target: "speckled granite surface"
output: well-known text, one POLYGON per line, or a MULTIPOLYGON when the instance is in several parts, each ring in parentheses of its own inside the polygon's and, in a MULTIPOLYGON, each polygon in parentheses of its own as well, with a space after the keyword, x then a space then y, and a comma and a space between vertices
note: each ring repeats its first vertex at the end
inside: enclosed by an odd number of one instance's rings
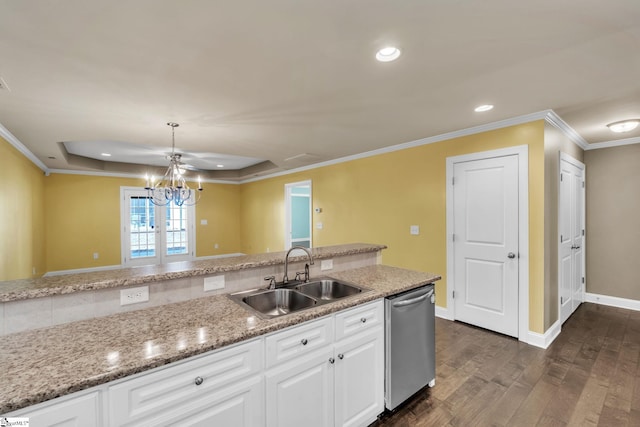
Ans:
MULTIPOLYGON (((273 252, 260 254, 184 262, 177 262, 159 266, 134 267, 96 272, 71 274, 32 279, 28 279, 0 282, 0 302, 4 302, 91 290, 119 287, 196 276, 274 265, 284 264, 285 252, 273 252)), ((377 245, 356 243, 315 248, 311 250, 314 259, 325 259, 340 256, 376 252, 386 248, 384 245, 377 245)), ((293 262, 306 259, 304 255, 289 258, 293 262)))
POLYGON ((407 270, 380 265, 334 273, 330 276, 369 288, 370 291, 298 313, 263 321, 232 301, 225 295, 220 295, 36 330, 4 336, 0 348, 0 368, 2 383, 0 390, 0 415, 5 413, 156 367, 319 317, 350 307, 440 280, 438 275, 407 270))

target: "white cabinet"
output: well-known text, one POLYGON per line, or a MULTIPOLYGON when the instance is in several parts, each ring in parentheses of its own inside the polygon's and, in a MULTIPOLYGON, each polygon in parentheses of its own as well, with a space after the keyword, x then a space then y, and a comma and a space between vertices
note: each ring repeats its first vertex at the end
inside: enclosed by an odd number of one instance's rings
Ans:
POLYGON ((266 394, 266 404, 267 426, 288 427, 325 427, 333 425, 334 401, 334 370, 329 360, 333 354, 333 348, 329 347, 314 352, 310 355, 303 356, 295 360, 270 370, 265 374, 266 394))
POLYGON ((123 381, 109 387, 109 422, 111 426, 142 426, 183 425, 187 426, 224 425, 226 420, 234 419, 233 425, 244 425, 251 426, 261 424, 263 417, 263 404, 262 381, 263 361, 262 340, 259 339, 187 361, 170 365, 166 368, 123 381))
POLYGON ((384 301, 379 300, 245 342, 182 361, 17 411, 6 416, 29 417, 31 426, 125 427, 137 426, 265 426, 284 427, 367 426, 384 410, 384 301))
POLYGON ((100 410, 100 393, 96 391, 92 392, 84 393, 70 397, 64 397, 20 410, 10 414, 6 414, 7 417, 24 417, 29 418, 29 425, 32 427, 98 427, 103 426, 102 418, 102 414, 100 410))
POLYGON ((337 315, 272 334, 266 338, 267 348, 267 368, 272 361, 272 368, 265 373, 266 394, 266 412, 267 426, 279 427, 286 426, 366 426, 375 420, 378 414, 384 412, 384 332, 383 328, 384 308, 382 300, 342 312, 337 315), (312 336, 316 346, 309 348, 312 336))
POLYGON ((374 421, 378 415, 384 411, 384 337, 381 328, 345 340, 335 345, 335 426, 358 426, 367 425, 374 421))

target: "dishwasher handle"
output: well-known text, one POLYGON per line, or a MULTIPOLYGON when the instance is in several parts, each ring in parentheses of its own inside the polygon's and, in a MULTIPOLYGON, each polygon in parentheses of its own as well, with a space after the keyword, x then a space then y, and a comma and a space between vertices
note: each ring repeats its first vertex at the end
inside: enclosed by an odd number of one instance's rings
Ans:
POLYGON ((418 303, 433 295, 433 290, 431 290, 431 291, 419 297, 414 298, 398 302, 393 303, 392 306, 395 307, 401 307, 418 303))

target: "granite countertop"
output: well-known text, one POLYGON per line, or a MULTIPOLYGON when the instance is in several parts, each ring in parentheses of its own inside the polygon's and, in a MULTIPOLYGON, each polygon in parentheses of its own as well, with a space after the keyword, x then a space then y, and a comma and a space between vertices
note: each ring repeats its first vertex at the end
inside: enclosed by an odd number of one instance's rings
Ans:
POLYGON ((368 288, 370 291, 304 311, 269 320, 260 319, 224 295, 219 295, 35 330, 3 336, 0 352, 0 366, 2 381, 0 389, 0 415, 57 397, 98 385, 271 332, 344 309, 391 295, 439 280, 438 275, 380 265, 376 265, 331 274, 330 276, 368 288))
MULTIPOLYGON (((4 302, 84 291, 143 284, 149 284, 153 282, 226 272, 268 266, 284 264, 285 251, 202 260, 169 263, 164 265, 123 268, 96 272, 68 274, 31 279, 25 279, 0 282, 0 302, 4 302)), ((312 249, 313 259, 324 259, 340 256, 376 252, 388 247, 384 245, 379 245, 356 243, 322 247, 312 249)), ((290 262, 305 260, 307 256, 291 256, 290 262)))

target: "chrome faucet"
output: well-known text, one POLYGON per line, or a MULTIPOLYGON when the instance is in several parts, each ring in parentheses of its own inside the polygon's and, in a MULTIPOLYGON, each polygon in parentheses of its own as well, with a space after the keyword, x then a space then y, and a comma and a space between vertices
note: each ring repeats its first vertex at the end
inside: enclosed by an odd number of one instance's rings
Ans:
MULTIPOLYGON (((305 264, 305 273, 304 271, 305 277, 304 282, 309 282, 309 266, 314 264, 313 258, 311 252, 307 248, 300 246, 292 246, 287 252, 285 258, 285 267, 283 279, 281 284, 286 284, 289 282, 288 275, 288 262, 289 256, 292 251, 296 249, 300 249, 304 251, 307 255, 309 260, 309 264, 305 264)), ((295 276, 298 277, 298 274, 295 276)))

